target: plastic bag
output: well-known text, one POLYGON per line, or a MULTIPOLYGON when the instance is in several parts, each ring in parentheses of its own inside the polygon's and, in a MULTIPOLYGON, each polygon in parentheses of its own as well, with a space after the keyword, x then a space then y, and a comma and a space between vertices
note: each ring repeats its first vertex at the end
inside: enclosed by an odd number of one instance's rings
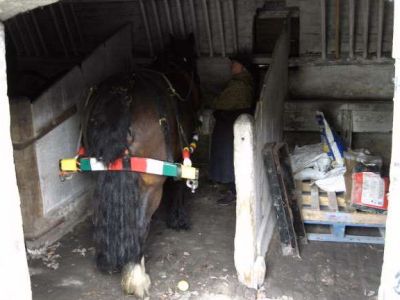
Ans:
POLYGON ((344 175, 346 171, 346 167, 336 167, 328 172, 323 179, 322 179, 315 181, 315 184, 321 189, 327 192, 345 192, 346 190, 345 180, 344 175))
POLYGON ((319 179, 324 177, 326 172, 330 168, 331 164, 331 160, 327 154, 322 151, 322 144, 321 143, 317 144, 307 145, 300 147, 296 146, 295 150, 293 152, 290 156, 291 165, 295 180, 314 180, 319 179))
POLYGON ((371 155, 369 151, 365 149, 358 149, 356 150, 349 150, 344 152, 345 161, 349 172, 355 172, 370 171, 378 173, 381 169, 383 162, 382 157, 378 156, 371 155), (364 166, 365 170, 358 169, 363 166, 364 166), (358 170, 354 170, 357 166, 358 170))

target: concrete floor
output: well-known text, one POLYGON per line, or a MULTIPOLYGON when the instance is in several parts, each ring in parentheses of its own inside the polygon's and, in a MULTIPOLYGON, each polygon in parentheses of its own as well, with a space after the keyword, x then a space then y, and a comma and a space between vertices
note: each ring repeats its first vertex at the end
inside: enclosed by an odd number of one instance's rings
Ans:
MULTIPOLYGON (((264 287, 258 292, 246 288, 238 283, 233 260, 233 242, 235 223, 235 206, 219 207, 214 202, 220 196, 221 188, 207 183, 202 183, 197 193, 191 196, 188 191, 190 212, 192 217, 192 230, 177 232, 166 228, 162 209, 154 216, 147 246, 146 267, 152 280, 151 299, 284 299, 288 300, 315 299, 376 299, 383 253, 383 246, 323 243, 317 242, 306 245, 302 250, 302 260, 281 256, 279 241, 274 237, 267 259, 267 277, 264 287), (181 280, 185 280, 190 284, 187 292, 178 291, 177 283, 181 280)), ((46 299, 69 300, 134 299, 123 295, 120 288, 120 274, 104 275, 95 269, 91 224, 90 219, 81 224, 71 233, 36 259, 30 259, 29 263, 32 283, 33 299, 39 300, 46 299)))

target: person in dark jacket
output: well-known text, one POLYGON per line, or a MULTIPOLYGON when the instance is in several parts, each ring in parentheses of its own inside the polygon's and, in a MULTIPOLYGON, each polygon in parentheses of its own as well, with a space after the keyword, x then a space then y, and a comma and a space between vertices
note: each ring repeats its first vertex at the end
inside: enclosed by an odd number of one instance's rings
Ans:
POLYGON ((224 197, 216 201, 220 205, 228 205, 232 203, 236 200, 236 193, 233 154, 233 143, 234 139, 233 130, 233 126, 235 121, 238 116, 244 113, 252 113, 254 94, 254 84, 252 76, 249 71, 251 67, 251 60, 249 56, 245 54, 239 54, 231 58, 231 70, 232 76, 226 87, 218 97, 214 100, 214 110, 215 124, 211 139, 211 148, 209 178, 213 181, 227 185, 228 189, 224 197))

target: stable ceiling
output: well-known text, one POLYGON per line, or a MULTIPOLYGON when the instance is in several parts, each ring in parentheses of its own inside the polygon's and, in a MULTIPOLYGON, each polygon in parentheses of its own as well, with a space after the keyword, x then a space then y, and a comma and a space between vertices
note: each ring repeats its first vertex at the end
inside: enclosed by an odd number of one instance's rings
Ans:
POLYGON ((35 8, 41 6, 47 5, 58 1, 56 0, 0 0, 0 21, 4 21, 22 12, 24 12, 35 8))

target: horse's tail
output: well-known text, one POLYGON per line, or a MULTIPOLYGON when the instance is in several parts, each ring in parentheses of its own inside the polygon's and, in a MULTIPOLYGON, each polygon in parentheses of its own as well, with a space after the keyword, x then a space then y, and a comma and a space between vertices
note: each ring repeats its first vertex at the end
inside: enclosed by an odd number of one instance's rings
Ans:
MULTIPOLYGON (((147 221, 144 217, 145 211, 140 200, 138 185, 138 174, 128 172, 108 172, 100 172, 94 195, 94 217, 96 250, 98 267, 104 271, 118 271, 129 261, 139 262, 142 255, 143 240, 148 226, 147 221)), ((88 156, 93 156, 103 161, 107 164, 122 156, 128 145, 127 138, 131 121, 128 96, 125 91, 115 91, 114 86, 100 87, 93 99, 94 103, 87 121, 86 136, 88 156)))
POLYGON ((142 244, 143 245, 148 226, 148 222, 144 216, 144 209, 139 201, 138 176, 136 173, 123 172, 106 172, 100 174, 94 198, 97 203, 95 210, 95 235, 97 259, 97 265, 101 271, 120 271, 125 264, 132 261, 138 263, 143 254, 142 244))

